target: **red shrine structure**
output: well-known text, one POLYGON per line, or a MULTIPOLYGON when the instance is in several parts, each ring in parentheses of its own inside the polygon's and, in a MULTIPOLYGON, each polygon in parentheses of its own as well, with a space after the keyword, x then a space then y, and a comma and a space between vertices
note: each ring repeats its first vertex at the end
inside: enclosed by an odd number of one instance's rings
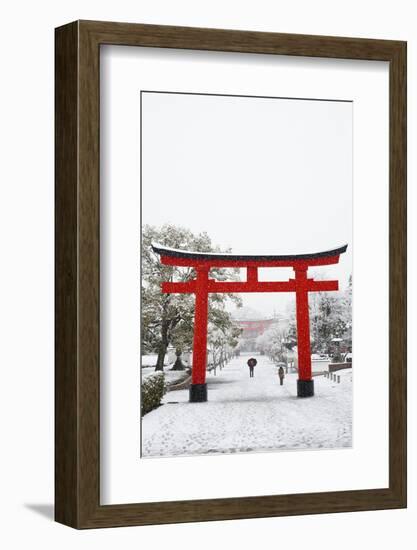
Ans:
POLYGON ((193 350, 192 381, 190 388, 190 402, 207 402, 206 368, 207 352, 208 305, 208 293, 282 292, 296 292, 296 302, 298 366, 297 397, 314 396, 314 383, 311 370, 310 329, 308 293, 316 291, 338 291, 338 280, 315 280, 308 277, 307 272, 309 267, 337 264, 341 253, 347 252, 347 244, 335 249, 317 253, 289 255, 239 255, 224 253, 211 253, 184 251, 153 244, 152 248, 160 257, 161 263, 165 265, 191 267, 195 270, 196 278, 186 282, 163 282, 162 293, 195 293, 195 316, 193 350), (267 267, 292 267, 296 276, 286 281, 258 281, 258 269, 267 267), (246 268, 247 274, 246 281, 217 281, 209 277, 210 269, 218 267, 227 268, 246 268))
POLYGON ((234 320, 240 327, 242 330, 242 337, 247 339, 254 340, 258 336, 262 334, 266 331, 272 326, 277 323, 278 320, 274 318, 261 318, 241 319, 239 318, 234 320))

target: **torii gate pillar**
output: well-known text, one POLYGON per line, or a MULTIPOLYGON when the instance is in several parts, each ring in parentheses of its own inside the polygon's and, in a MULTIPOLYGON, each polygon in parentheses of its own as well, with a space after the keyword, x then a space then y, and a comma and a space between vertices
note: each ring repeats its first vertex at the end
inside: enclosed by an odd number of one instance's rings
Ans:
POLYGON ((314 380, 312 379, 311 364, 310 331, 309 311, 308 300, 308 290, 307 267, 299 268, 294 268, 296 279, 296 310, 297 332, 298 366, 297 397, 309 397, 314 395, 314 380))
POLYGON ((190 385, 189 402, 202 402, 207 401, 206 369, 207 357, 207 344, 208 322, 208 279, 209 267, 200 267, 196 269, 197 272, 195 294, 195 318, 193 348, 192 384, 190 385))

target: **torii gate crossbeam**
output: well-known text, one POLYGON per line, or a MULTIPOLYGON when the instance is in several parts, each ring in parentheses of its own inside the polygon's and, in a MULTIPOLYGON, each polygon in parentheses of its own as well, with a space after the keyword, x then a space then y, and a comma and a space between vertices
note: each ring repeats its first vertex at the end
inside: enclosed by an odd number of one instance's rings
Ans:
POLYGON ((165 265, 193 267, 196 273, 196 279, 186 282, 163 282, 162 293, 194 293, 196 297, 193 351, 192 382, 190 389, 190 402, 207 401, 206 371, 207 351, 208 297, 209 293, 281 292, 296 292, 296 300, 298 367, 297 396, 302 397, 314 396, 314 383, 311 370, 310 328, 308 298, 308 292, 321 291, 338 291, 338 280, 322 281, 317 281, 307 277, 308 267, 335 264, 339 262, 339 256, 346 251, 347 245, 324 252, 293 255, 241 255, 195 252, 173 249, 154 244, 152 249, 160 255, 161 263, 165 265), (214 267, 247 268, 247 281, 239 282, 228 281, 220 282, 209 278, 209 271, 214 267), (287 281, 265 282, 258 280, 258 270, 262 267, 292 267, 296 277, 287 281))

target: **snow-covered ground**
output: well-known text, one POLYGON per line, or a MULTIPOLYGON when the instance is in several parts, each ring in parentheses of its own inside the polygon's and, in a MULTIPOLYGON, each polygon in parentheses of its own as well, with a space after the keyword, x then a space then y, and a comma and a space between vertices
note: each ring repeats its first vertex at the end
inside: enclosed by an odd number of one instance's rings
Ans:
POLYGON ((340 377, 340 383, 352 383, 352 368, 348 368, 346 369, 342 369, 333 372, 333 376, 340 377))
MULTIPOLYGON (((157 359, 157 354, 150 354, 146 355, 142 355, 141 360, 142 367, 151 367, 156 365, 157 359)), ((166 365, 168 364, 167 357, 166 355, 164 363, 166 365)))
POLYGON ((144 416, 142 420, 142 456, 147 457, 300 449, 336 448, 352 446, 352 383, 339 384, 321 376, 315 376, 315 397, 301 399, 296 397, 296 374, 288 374, 280 387, 275 366, 265 357, 259 355, 254 378, 249 378, 246 356, 233 359, 222 371, 217 370, 217 376, 207 374, 208 398, 207 403, 188 403, 188 390, 170 392, 164 397, 163 405, 144 416))

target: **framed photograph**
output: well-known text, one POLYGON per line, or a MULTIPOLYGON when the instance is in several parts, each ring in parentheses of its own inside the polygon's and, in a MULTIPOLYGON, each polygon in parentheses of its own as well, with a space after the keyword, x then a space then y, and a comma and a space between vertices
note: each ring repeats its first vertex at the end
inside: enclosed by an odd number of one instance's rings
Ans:
POLYGON ((406 42, 86 21, 76 21, 56 30, 56 520, 77 529, 400 508, 406 507, 406 42))

